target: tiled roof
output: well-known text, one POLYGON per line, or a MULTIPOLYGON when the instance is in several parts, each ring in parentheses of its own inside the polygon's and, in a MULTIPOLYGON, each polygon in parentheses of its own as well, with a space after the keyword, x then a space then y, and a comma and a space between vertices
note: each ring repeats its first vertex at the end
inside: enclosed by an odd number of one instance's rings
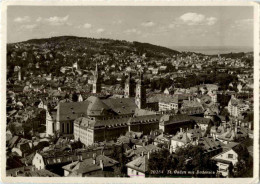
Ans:
POLYGON ((226 132, 225 132, 217 137, 219 138, 217 139, 228 140, 226 141, 231 141, 235 139, 236 135, 234 130, 230 130, 226 132))
POLYGON ((147 156, 141 156, 137 158, 130 162, 126 164, 126 166, 138 171, 142 172, 144 173, 148 171, 148 160, 147 156))
POLYGON ((87 114, 93 116, 105 115, 104 114, 105 112, 110 109, 106 104, 102 102, 99 98, 94 96, 91 96, 86 100, 90 102, 89 103, 87 110, 87 114))
POLYGON ((42 169, 40 170, 38 170, 26 172, 21 176, 32 177, 60 177, 60 176, 48 170, 42 169))
POLYGON ((75 172, 79 174, 83 174, 94 171, 102 169, 100 164, 100 160, 102 160, 103 164, 103 167, 112 167, 118 163, 117 161, 112 159, 108 157, 103 155, 100 155, 95 158, 95 163, 93 163, 93 159, 94 158, 89 158, 82 161, 77 161, 69 164, 63 167, 63 169, 68 171, 75 172))
POLYGON ((146 109, 142 109, 136 108, 135 111, 134 115, 137 116, 139 116, 152 115, 156 114, 156 112, 147 110, 146 109))
POLYGON ((161 117, 161 115, 148 115, 146 116, 141 116, 135 117, 131 117, 129 121, 130 124, 135 124, 142 123, 140 124, 144 123, 143 124, 155 122, 159 121, 161 117))
POLYGON ((123 115, 130 115, 134 114, 137 107, 135 103, 134 98, 130 98, 110 99, 101 99, 97 97, 93 96, 90 96, 86 101, 80 102, 59 103, 57 110, 57 121, 75 120, 76 119, 80 117, 85 117, 88 115, 96 116, 105 115, 110 113, 116 115, 114 114, 123 115))
POLYGON ((164 123, 162 124, 166 125, 178 123, 192 121, 190 117, 191 116, 185 115, 174 115, 170 116, 168 115, 164 115, 160 120, 160 124, 164 123))
POLYGON ((151 95, 147 97, 147 102, 157 102, 172 103, 179 103, 181 101, 185 99, 188 99, 188 96, 175 94, 175 95, 159 94, 151 94, 151 95))
POLYGON ((216 158, 211 158, 217 162, 219 162, 227 164, 231 164, 233 162, 231 161, 230 161, 222 159, 216 158))
POLYGON ((63 103, 59 103, 57 111, 57 121, 75 120, 76 119, 82 115, 85 116, 87 115, 87 110, 89 103, 89 101, 86 101, 82 102, 77 102, 63 103))
POLYGON ((188 136, 187 133, 188 132, 185 132, 182 137, 181 140, 182 142, 187 143, 191 142, 191 141, 188 136))
POLYGON ((148 152, 152 152, 160 150, 161 148, 158 147, 152 144, 149 144, 149 145, 138 147, 134 149, 128 150, 126 153, 127 156, 129 157, 133 156, 140 155, 143 153, 143 154, 147 154, 148 152))
POLYGON ((193 120, 198 124, 210 124, 211 120, 212 119, 200 117, 191 116, 192 121, 193 120))
POLYGON ((160 117, 160 115, 147 115, 147 116, 129 117, 117 117, 115 116, 114 118, 102 120, 103 119, 92 120, 88 118, 82 117, 79 118, 74 121, 74 123, 78 124, 82 127, 90 127, 88 128, 103 127, 111 128, 116 127, 125 127, 129 125, 130 124, 144 124, 158 122, 160 117))
POLYGON ((173 140, 185 143, 186 144, 190 143, 191 141, 187 134, 187 132, 178 132, 175 136, 171 138, 173 140))
POLYGON ((213 116, 217 114, 210 109, 211 108, 207 108, 205 112, 203 113, 206 115, 213 116))
POLYGON ((137 104, 136 106, 134 98, 126 98, 114 99, 108 98, 110 99, 104 99, 103 102, 105 104, 111 109, 115 112, 120 115, 134 114, 136 107, 137 109, 137 104))
POLYGON ((185 108, 181 108, 180 111, 181 114, 191 115, 200 114, 204 113, 204 109, 201 107, 183 107, 185 108))
POLYGON ((199 143, 204 149, 204 150, 209 152, 217 149, 221 149, 224 144, 217 140, 213 140, 215 139, 212 137, 204 137, 199 139, 199 143))

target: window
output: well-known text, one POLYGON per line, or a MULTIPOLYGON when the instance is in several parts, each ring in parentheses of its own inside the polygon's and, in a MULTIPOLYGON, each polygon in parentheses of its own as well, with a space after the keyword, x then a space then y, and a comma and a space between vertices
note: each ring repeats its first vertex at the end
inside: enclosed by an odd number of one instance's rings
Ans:
POLYGON ((233 154, 228 154, 228 158, 233 158, 233 154))
POLYGON ((136 172, 137 177, 139 174, 139 172, 136 172))

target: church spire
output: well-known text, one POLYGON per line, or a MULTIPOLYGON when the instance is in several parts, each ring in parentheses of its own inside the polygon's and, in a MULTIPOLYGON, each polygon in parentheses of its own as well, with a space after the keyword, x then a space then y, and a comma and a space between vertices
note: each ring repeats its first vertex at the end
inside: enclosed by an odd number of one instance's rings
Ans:
POLYGON ((94 73, 93 88, 93 93, 100 93, 101 91, 101 84, 99 71, 97 61, 96 63, 96 68, 94 73))
POLYGON ((146 108, 146 89, 144 85, 143 78, 143 74, 141 70, 139 73, 139 80, 136 86, 136 95, 135 99, 136 105, 137 105, 139 109, 142 109, 146 108))

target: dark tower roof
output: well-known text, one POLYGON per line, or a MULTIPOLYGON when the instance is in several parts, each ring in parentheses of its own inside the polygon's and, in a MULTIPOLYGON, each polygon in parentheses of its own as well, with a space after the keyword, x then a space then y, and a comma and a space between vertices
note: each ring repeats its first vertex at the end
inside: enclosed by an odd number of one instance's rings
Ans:
POLYGON ((130 70, 128 73, 128 76, 126 80, 126 83, 133 83, 132 76, 132 74, 130 70))

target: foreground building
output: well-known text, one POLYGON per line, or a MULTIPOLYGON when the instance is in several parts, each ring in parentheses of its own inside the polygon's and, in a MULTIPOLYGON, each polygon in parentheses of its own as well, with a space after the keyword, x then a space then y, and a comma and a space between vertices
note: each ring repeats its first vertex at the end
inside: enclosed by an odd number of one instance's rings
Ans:
POLYGON ((119 162, 108 157, 103 155, 95 156, 95 155, 91 158, 90 158, 83 160, 79 160, 71 163, 62 167, 64 170, 64 176, 73 177, 112 177, 117 175, 115 174, 119 174, 119 168, 118 170, 119 162))
POLYGON ((236 149, 237 143, 232 143, 228 145, 227 145, 223 152, 211 158, 217 162, 218 169, 218 173, 222 174, 222 176, 227 177, 229 176, 231 164, 232 165, 234 166, 238 161, 238 150, 236 149))
POLYGON ((149 158, 148 157, 150 156, 146 155, 143 155, 126 164, 127 170, 127 174, 130 178, 134 178, 138 177, 138 178, 142 177, 140 178, 145 178, 146 173, 147 175, 148 169, 148 162, 149 158))

